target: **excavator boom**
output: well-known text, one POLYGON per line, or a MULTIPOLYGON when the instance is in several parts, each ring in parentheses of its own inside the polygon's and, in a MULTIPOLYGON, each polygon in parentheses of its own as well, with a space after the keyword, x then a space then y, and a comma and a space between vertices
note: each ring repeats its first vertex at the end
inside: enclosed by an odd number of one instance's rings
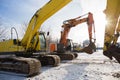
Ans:
POLYGON ((62 8, 72 0, 50 0, 47 4, 40 9, 35 13, 30 21, 26 32, 21 42, 22 44, 22 45, 26 46, 26 50, 27 49, 30 47, 30 43, 34 36, 41 26, 42 23, 51 16, 55 13, 62 8))

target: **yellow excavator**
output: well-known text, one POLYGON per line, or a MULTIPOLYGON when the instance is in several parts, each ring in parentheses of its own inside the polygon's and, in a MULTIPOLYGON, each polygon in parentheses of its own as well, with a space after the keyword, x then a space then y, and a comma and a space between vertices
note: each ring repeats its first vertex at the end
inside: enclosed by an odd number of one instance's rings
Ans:
MULTIPOLYGON (((59 56, 55 55, 52 55, 48 54, 45 52, 46 48, 46 42, 45 37, 43 32, 39 32, 39 28, 40 28, 42 23, 47 19, 57 12, 59 10, 69 3, 72 0, 51 0, 41 8, 34 14, 29 23, 26 31, 24 36, 21 41, 20 39, 19 41, 18 36, 17 39, 15 39, 5 40, 0 42, 0 70, 3 70, 15 72, 26 74, 28 76, 33 75, 39 73, 41 67, 41 63, 43 65, 49 65, 56 66, 60 63, 60 59, 59 56), (9 56, 4 56, 6 55, 11 55, 9 56)), ((12 28, 11 31, 11 33, 14 29, 16 32, 17 35, 17 32, 15 28, 12 28)))
POLYGON ((115 58, 120 64, 120 44, 118 43, 118 39, 120 35, 120 0, 107 0, 107 3, 106 10, 104 11, 106 15, 107 23, 105 28, 105 32, 104 43, 103 54, 111 59, 115 58))

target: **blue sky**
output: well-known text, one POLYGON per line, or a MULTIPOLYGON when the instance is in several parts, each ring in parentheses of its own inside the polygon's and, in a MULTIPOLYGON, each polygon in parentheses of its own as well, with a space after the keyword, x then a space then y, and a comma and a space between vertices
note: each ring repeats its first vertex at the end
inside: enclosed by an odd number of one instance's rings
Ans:
POLYGON ((45 1, 41 0, 35 0, 37 1, 29 0, 0 0, 0 17, 2 17, 4 19, 16 22, 17 23, 19 23, 27 20, 28 22, 32 16, 35 12, 35 11, 41 7, 48 1, 50 0, 43 0, 45 1), (40 2, 40 6, 39 4, 40 2))
MULTIPOLYGON (((96 33, 97 43, 99 43, 102 47, 103 43, 104 34, 105 20, 105 16, 103 12, 106 6, 106 0, 72 0, 69 4, 52 16, 47 20, 44 22, 40 29, 47 32, 47 31, 51 31, 51 35, 53 39, 54 38, 59 39, 60 35, 61 27, 63 21, 69 19, 74 18, 87 13, 90 12, 92 12, 94 16, 95 23, 96 29, 96 33)), ((17 30, 20 38, 21 37, 23 36, 20 34, 21 30, 21 25, 25 23, 28 23, 32 17, 34 13, 46 3, 50 0, 0 0, 0 18, 1 18, 3 23, 8 30, 10 31, 9 29, 14 26, 17 30)), ((84 23, 79 25, 74 28, 72 28, 68 37, 69 38, 73 39, 74 42, 79 42, 77 43, 84 41, 82 40, 88 39, 88 34, 87 27, 86 23, 84 23)))

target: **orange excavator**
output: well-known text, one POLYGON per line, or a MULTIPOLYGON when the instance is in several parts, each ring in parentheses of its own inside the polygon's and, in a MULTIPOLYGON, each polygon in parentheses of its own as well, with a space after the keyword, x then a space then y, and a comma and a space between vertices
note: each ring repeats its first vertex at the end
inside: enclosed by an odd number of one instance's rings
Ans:
POLYGON ((71 19, 64 21, 62 26, 63 30, 62 32, 61 30, 61 36, 60 41, 57 45, 57 51, 56 55, 57 55, 62 59, 66 59, 64 60, 68 59, 72 59, 75 57, 76 58, 77 57, 77 53, 73 52, 72 51, 73 46, 71 40, 69 39, 67 39, 69 33, 71 28, 74 27, 75 27, 79 24, 86 22, 87 22, 88 28, 89 38, 89 42, 90 42, 88 46, 81 49, 79 52, 85 52, 89 54, 92 54, 95 50, 96 49, 95 42, 96 39, 92 37, 92 33, 94 29, 94 36, 95 34, 95 29, 93 17, 93 14, 89 12, 89 13, 82 16, 76 17, 78 18, 71 19), (84 16, 88 15, 87 17, 83 18, 84 16), (70 58, 70 56, 73 56, 73 58, 72 57, 70 58))
POLYGON ((60 44, 64 45, 64 46, 68 51, 69 49, 69 44, 68 46, 69 41, 68 43, 69 39, 68 41, 67 37, 69 33, 71 28, 77 26, 77 25, 82 23, 87 22, 88 27, 89 39, 90 44, 86 47, 80 50, 88 53, 90 54, 93 53, 94 49, 95 51, 95 45, 94 44, 96 39, 92 37, 92 31, 94 28, 94 32, 95 34, 95 29, 93 17, 93 14, 89 12, 89 13, 82 16, 80 16, 76 18, 67 20, 63 22, 62 28, 65 28, 63 29, 65 30, 61 31, 61 35, 60 44), (88 17, 82 18, 83 16, 87 15, 88 15, 88 17), (94 39, 94 41, 91 40, 94 39))

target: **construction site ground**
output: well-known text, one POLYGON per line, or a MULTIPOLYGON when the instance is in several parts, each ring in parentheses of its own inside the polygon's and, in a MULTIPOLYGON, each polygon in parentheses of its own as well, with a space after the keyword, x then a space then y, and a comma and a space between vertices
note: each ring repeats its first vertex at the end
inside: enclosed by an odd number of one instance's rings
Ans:
POLYGON ((102 50, 100 50, 90 55, 85 53, 78 53, 78 57, 76 59, 72 60, 65 60, 61 62, 59 66, 55 67, 47 66, 41 68, 41 73, 37 75, 29 77, 24 76, 26 75, 14 73, 2 71, 0 71, 0 80, 120 80, 120 64, 118 64, 115 60, 111 61, 106 57, 102 54, 102 50))

